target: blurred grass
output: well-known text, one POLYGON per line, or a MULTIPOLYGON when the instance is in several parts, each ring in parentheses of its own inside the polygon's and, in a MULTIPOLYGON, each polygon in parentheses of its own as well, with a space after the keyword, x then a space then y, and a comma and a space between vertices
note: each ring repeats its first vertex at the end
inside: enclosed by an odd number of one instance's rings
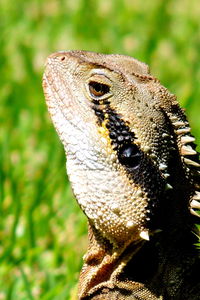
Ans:
POLYGON ((89 0, 66 1, 60 0, 41 1, 37 0, 24 1, 0 0, 0 69, 1 73, 0 88, 0 125, 0 238, 0 299, 10 300, 15 299, 23 300, 30 299, 54 300, 74 299, 78 275, 82 262, 81 258, 86 248, 86 220, 73 197, 66 177, 64 152, 49 118, 42 93, 41 80, 45 58, 53 51, 68 49, 80 49, 110 53, 118 53, 131 55, 150 64, 152 71, 171 92, 176 93, 181 103, 185 108, 198 142, 200 142, 200 54, 200 4, 198 0, 155 1, 89 0))

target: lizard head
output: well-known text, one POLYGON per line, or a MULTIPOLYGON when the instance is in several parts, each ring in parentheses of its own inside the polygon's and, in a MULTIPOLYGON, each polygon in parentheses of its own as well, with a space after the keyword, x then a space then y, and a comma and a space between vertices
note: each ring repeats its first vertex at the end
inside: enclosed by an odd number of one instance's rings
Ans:
POLYGON ((147 65, 127 56, 117 55, 106 55, 81 51, 57 52, 49 56, 43 81, 44 90, 49 111, 56 129, 64 146, 67 156, 67 170, 74 193, 79 204, 93 226, 106 238, 112 243, 122 243, 128 240, 148 239, 152 221, 162 202, 166 201, 166 193, 181 184, 175 177, 184 172, 181 151, 195 151, 191 148, 183 148, 184 144, 194 140, 189 133, 190 129, 183 112, 177 104, 175 96, 171 94, 160 84, 158 80, 150 75, 147 65), (178 171, 172 175, 174 166, 178 171))

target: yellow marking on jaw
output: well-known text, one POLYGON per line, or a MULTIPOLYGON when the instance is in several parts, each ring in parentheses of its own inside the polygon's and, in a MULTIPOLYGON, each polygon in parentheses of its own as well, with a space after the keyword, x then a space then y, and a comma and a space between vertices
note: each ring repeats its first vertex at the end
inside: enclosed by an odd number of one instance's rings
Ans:
POLYGON ((107 149, 110 151, 108 152, 113 152, 112 146, 111 144, 111 140, 109 135, 109 131, 106 126, 107 122, 107 120, 104 120, 101 125, 101 126, 98 127, 98 130, 102 138, 106 140, 107 142, 107 147, 108 145, 107 149))
POLYGON ((102 122, 102 124, 98 129, 98 130, 102 137, 107 138, 108 140, 109 136, 109 132, 107 128, 106 127, 107 120, 106 120, 102 122))

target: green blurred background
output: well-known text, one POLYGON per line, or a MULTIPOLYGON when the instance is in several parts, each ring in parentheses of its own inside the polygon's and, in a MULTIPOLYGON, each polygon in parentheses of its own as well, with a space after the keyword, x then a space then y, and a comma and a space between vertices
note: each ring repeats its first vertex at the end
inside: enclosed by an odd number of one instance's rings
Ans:
POLYGON ((73 197, 66 177, 64 152, 49 118, 42 91, 41 82, 45 59, 51 52, 67 49, 79 49, 109 53, 118 53, 130 55, 149 64, 153 74, 159 78, 164 85, 177 95, 181 105, 187 109, 187 114, 198 142, 200 142, 200 84, 200 0, 149 1, 137 0, 111 0, 65 0, 20 0, 16 1, 0 0, 0 68, 1 72, 0 89, 0 253, 0 300, 4 299, 9 300, 13 299, 26 300, 38 299, 47 300, 53 299, 58 300, 75 299, 76 284, 82 263, 82 256, 86 249, 87 243, 86 220, 73 197))

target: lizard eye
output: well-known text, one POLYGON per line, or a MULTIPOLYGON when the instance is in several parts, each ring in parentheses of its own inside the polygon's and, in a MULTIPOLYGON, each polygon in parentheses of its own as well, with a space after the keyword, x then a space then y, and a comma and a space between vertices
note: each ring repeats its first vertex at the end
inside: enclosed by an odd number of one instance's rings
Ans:
POLYGON ((93 81, 92 80, 89 84, 89 89, 91 96, 96 97, 100 97, 108 93, 109 93, 110 89, 110 87, 108 85, 93 81))
POLYGON ((119 159, 120 163, 130 168, 137 168, 140 164, 142 155, 140 151, 137 146, 138 145, 132 144, 130 145, 126 145, 122 147, 119 151, 119 159))

